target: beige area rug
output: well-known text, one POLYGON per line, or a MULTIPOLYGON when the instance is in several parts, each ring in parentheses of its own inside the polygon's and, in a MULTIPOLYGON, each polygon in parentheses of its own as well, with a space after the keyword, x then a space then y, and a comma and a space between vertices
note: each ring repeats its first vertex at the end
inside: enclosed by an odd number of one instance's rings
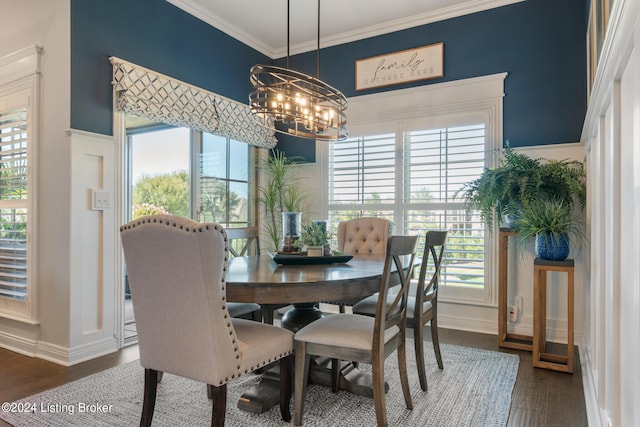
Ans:
MULTIPOLYGON (((406 409, 400 385, 395 353, 388 358, 385 366, 386 376, 390 389, 386 396, 389 424, 397 426, 506 426, 519 362, 516 355, 449 345, 442 345, 444 369, 438 370, 430 343, 426 343, 428 392, 421 391, 417 375, 412 341, 408 340, 408 365, 411 391, 414 407, 412 411, 406 409)), ((144 371, 137 361, 125 364, 3 406, 0 417, 14 426, 139 426, 143 393, 144 371)), ((153 426, 208 426, 211 420, 211 407, 204 384, 166 374, 159 386, 153 426)), ((307 393, 303 426, 374 426, 376 422, 372 399, 358 396, 342 391, 334 395, 326 386, 310 385, 307 393)), ((293 425, 282 421, 277 407, 258 415, 238 410, 236 404, 242 392, 259 381, 259 375, 247 375, 229 383, 226 426, 282 426, 293 425)), ((371 366, 361 365, 363 371, 371 366)), ((293 398, 291 404, 293 415, 293 398)))

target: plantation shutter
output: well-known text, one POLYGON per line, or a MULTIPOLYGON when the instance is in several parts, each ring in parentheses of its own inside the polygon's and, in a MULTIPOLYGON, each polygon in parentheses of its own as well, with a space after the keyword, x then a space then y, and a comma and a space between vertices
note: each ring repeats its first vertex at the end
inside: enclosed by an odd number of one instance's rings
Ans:
POLYGON ((485 245, 484 226, 477 212, 468 210, 461 199, 455 199, 455 193, 467 182, 476 178, 482 173, 485 163, 486 142, 484 124, 404 132, 404 223, 406 232, 421 234, 431 229, 445 229, 449 230, 442 268, 441 285, 484 286, 484 254, 485 245))
POLYGON ((0 111, 0 296, 21 300, 27 300, 27 182, 28 174, 27 151, 27 106, 13 107, 6 111, 0 111))
POLYGON ((362 137, 332 142, 329 149, 330 186, 329 199, 330 205, 338 204, 342 205, 373 204, 392 204, 396 201, 395 190, 395 134, 386 134, 369 137, 362 137))

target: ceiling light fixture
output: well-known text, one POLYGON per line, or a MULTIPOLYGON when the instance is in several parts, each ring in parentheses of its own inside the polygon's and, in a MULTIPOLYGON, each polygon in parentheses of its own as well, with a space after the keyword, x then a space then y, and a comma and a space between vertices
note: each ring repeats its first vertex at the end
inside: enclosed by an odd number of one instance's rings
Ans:
POLYGON ((249 95, 249 105, 254 116, 263 126, 272 127, 273 121, 281 124, 273 130, 283 133, 305 138, 324 140, 343 140, 347 138, 346 117, 347 99, 341 92, 319 79, 320 61, 320 0, 318 0, 317 78, 289 68, 290 42, 290 0, 287 0, 287 53, 286 68, 260 64, 254 65, 250 72, 250 80, 254 89, 249 95))

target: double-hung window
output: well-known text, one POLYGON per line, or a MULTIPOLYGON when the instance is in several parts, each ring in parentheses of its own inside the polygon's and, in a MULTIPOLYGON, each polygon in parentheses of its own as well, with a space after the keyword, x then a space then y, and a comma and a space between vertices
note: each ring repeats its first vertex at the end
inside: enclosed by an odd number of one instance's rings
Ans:
POLYGON ((350 138, 344 141, 331 142, 325 147, 328 179, 327 214, 333 227, 340 221, 359 216, 376 216, 393 220, 393 234, 423 235, 429 230, 449 230, 441 278, 440 297, 445 300, 490 305, 495 304, 495 286, 492 273, 495 268, 495 243, 481 221, 478 212, 468 209, 461 198, 456 198, 456 193, 467 182, 479 176, 485 166, 490 166, 493 158, 489 153, 501 145, 502 83, 504 74, 491 79, 483 79, 469 92, 468 82, 457 87, 456 82, 448 83, 445 90, 449 95, 438 99, 447 100, 425 106, 408 102, 402 98, 430 99, 429 92, 440 88, 422 88, 409 92, 399 90, 395 101, 393 94, 383 93, 384 100, 376 99, 375 95, 351 99, 350 103, 356 111, 350 119, 350 138), (422 98, 415 93, 427 92, 422 98), (486 86, 494 87, 493 94, 486 86))
POLYGON ((38 320, 37 303, 37 291, 32 270, 35 265, 35 214, 36 156, 37 112, 39 84, 38 67, 40 48, 34 47, 16 53, 16 63, 4 63, 10 73, 0 68, 0 315, 36 324, 38 320), (2 76, 12 79, 8 82, 2 82, 2 76))

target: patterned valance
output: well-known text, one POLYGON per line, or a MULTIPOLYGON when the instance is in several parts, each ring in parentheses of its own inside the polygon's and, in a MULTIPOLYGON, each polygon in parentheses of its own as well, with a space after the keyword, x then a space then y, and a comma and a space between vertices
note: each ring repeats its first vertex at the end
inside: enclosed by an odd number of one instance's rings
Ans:
POLYGON ((125 61, 115 57, 109 58, 113 66, 113 86, 118 110, 155 121, 195 129, 230 138, 264 148, 273 148, 277 143, 271 122, 271 129, 262 125, 252 117, 249 106, 125 61))

